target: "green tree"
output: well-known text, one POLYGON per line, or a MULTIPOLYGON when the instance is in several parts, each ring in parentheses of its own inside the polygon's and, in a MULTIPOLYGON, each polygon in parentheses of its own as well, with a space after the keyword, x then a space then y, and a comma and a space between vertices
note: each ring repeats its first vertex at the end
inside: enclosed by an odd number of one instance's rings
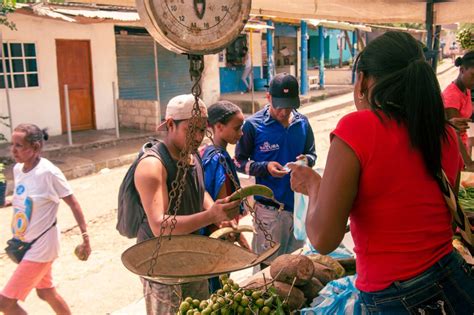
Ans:
POLYGON ((474 39, 473 41, 474 33, 474 24, 470 24, 466 23, 461 25, 460 29, 457 33, 456 37, 462 48, 470 50, 474 49, 474 39))
POLYGON ((13 30, 17 30, 15 24, 7 19, 7 15, 15 11, 16 0, 3 0, 0 4, 0 27, 3 25, 13 30))
POLYGON ((385 23, 381 25, 384 25, 394 27, 404 28, 411 29, 423 30, 425 29, 425 25, 421 23, 385 23))

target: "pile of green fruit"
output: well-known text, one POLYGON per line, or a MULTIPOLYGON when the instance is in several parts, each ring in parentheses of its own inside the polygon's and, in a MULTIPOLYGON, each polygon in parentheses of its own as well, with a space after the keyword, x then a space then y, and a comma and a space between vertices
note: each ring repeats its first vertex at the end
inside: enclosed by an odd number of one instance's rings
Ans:
POLYGON ((281 300, 274 289, 270 286, 266 289, 266 287, 255 289, 242 288, 225 274, 219 277, 222 284, 222 288, 213 293, 208 300, 200 300, 187 297, 180 305, 177 315, 232 315, 236 314, 253 315, 272 314, 281 315, 290 313, 286 302, 281 300))

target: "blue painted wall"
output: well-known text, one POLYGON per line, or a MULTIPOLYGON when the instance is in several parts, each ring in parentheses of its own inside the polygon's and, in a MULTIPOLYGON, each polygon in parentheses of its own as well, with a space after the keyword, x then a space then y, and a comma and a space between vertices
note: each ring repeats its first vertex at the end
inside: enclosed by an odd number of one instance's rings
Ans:
POLYGON ((285 24, 281 24, 277 23, 275 25, 274 36, 291 37, 297 38, 297 27, 295 26, 285 24))
MULTIPOLYGON (((222 67, 218 70, 220 70, 220 89, 221 93, 225 93, 240 92, 245 91, 245 84, 241 81, 241 77, 243 73, 244 67, 241 67, 222 67)), ((261 67, 254 67, 253 69, 254 79, 261 79, 261 67)))
MULTIPOLYGON (((337 45, 338 38, 337 38, 339 34, 343 33, 343 31, 337 30, 327 29, 328 36, 324 39, 325 51, 324 50, 325 62, 325 66, 337 66, 339 63, 339 51, 337 45)), ((315 66, 318 58, 319 60, 318 49, 318 43, 319 39, 317 30, 312 29, 308 31, 310 36, 309 43, 309 66, 315 66)), ((343 62, 347 62, 351 59, 351 55, 350 50, 348 44, 347 46, 344 41, 343 46, 343 62)), ((352 32, 348 30, 349 38, 352 39, 352 32)))

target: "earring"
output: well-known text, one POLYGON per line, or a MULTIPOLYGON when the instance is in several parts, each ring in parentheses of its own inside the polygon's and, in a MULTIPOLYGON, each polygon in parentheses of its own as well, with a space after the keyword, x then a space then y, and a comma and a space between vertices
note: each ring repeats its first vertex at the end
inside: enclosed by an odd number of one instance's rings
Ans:
POLYGON ((359 101, 360 100, 363 100, 365 98, 365 94, 364 93, 360 93, 358 96, 359 101))

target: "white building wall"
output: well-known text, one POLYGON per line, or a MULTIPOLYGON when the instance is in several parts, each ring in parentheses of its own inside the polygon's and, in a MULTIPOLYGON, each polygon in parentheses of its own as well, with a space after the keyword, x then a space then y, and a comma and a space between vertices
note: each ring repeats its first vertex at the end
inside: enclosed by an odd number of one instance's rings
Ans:
MULTIPOLYGON (((64 21, 17 14, 9 14, 9 19, 16 24, 17 31, 12 31, 2 26, 3 41, 34 42, 36 47, 39 81, 40 86, 35 88, 9 89, 13 126, 22 123, 35 123, 41 128, 48 127, 50 135, 61 135, 61 120, 55 39, 90 40, 92 69, 93 90, 96 128, 100 129, 115 128, 112 91, 112 82, 117 82, 117 73, 114 28, 113 23, 89 24, 78 24, 64 21)), ((5 92, 2 88, 0 92, 0 115, 8 115, 5 92)), ((8 128, 0 127, 0 131, 10 138, 10 132, 8 128)))
POLYGON ((208 55, 204 56, 204 62, 205 66, 202 77, 202 98, 206 105, 209 106, 216 102, 220 99, 220 85, 219 64, 218 55, 217 54, 213 55, 208 55))
MULTIPOLYGON (((252 58, 253 66, 256 67, 261 67, 262 65, 262 33, 258 32, 253 32, 252 35, 252 58)), ((250 42, 250 34, 247 35, 248 42, 250 42)))

